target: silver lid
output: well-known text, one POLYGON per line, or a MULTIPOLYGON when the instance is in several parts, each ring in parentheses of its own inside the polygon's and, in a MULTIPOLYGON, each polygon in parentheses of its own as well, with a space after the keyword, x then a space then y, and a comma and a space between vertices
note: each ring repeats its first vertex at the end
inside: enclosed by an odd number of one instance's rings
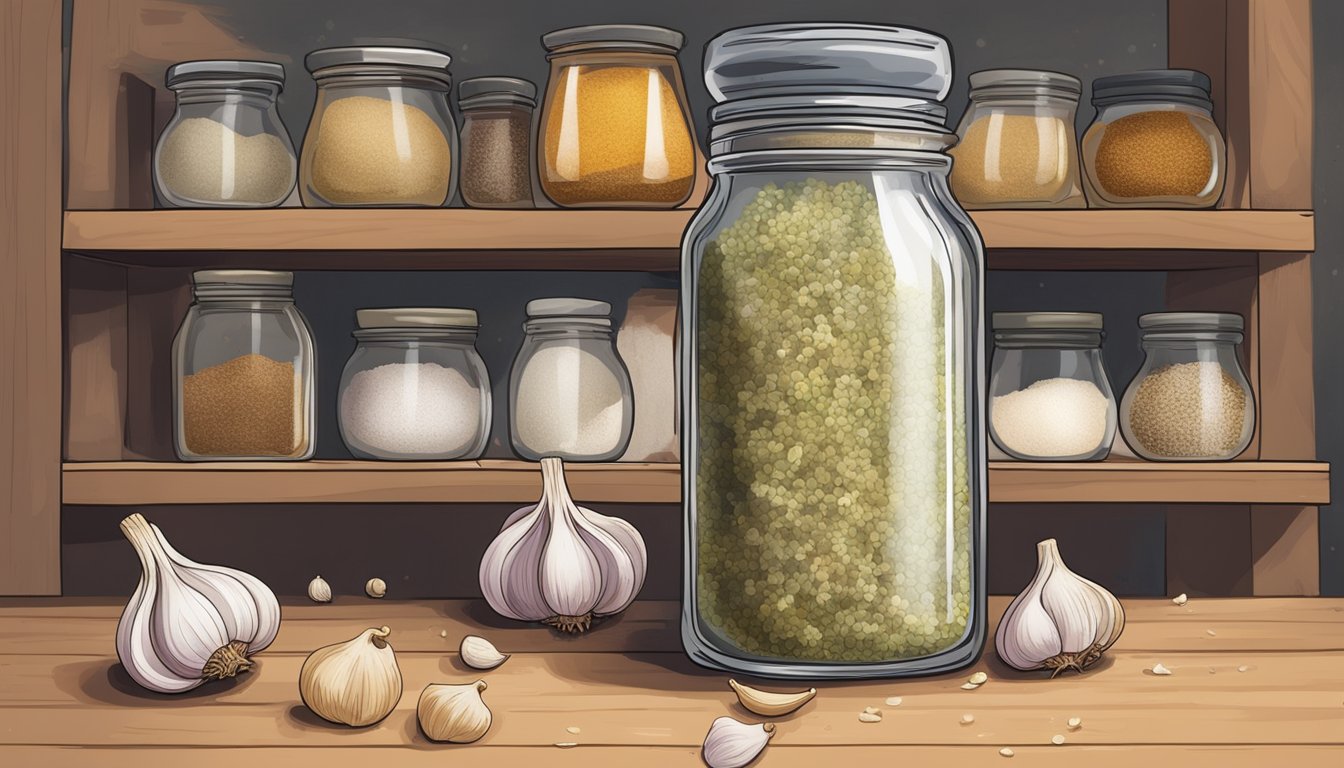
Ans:
POLYGON ((684 35, 676 30, 652 25, 626 24, 600 24, 560 29, 543 35, 542 42, 547 51, 553 52, 560 48, 581 45, 586 48, 650 48, 672 53, 678 52, 684 43, 684 35))
POLYGON ((370 308, 356 310, 357 323, 360 329, 381 328, 423 328, 430 329, 453 328, 475 328, 479 326, 476 310, 461 308, 370 308))
POLYGON ((532 300, 526 304, 526 315, 531 318, 540 317, 562 317, 566 316, 583 317, 605 317, 611 314, 611 305, 606 302, 581 298, 548 298, 532 300))
POLYGON ((1195 312, 1162 312, 1142 315, 1139 319, 1139 329, 1162 332, 1199 331, 1233 331, 1240 332, 1244 330, 1244 320, 1241 315, 1233 313, 1195 312))
POLYGON ((402 67, 418 70, 420 74, 447 81, 449 77, 448 67, 453 59, 449 54, 431 49, 391 46, 352 46, 317 50, 308 54, 305 59, 305 67, 317 78, 323 71, 331 68, 361 65, 402 67))
POLYGON ((483 95, 498 94, 509 94, 521 96, 534 100, 536 96, 536 86, 531 82, 520 78, 495 76, 466 79, 459 83, 459 99, 466 100, 483 95))
POLYGON ((282 86, 285 79, 285 70, 281 64, 271 62, 247 60, 201 60, 184 62, 173 65, 166 71, 165 84, 169 89, 191 82, 217 80, 261 80, 270 81, 282 86))
POLYGON ((972 73, 969 78, 971 96, 981 89, 1043 89, 1065 95, 1071 95, 1076 101, 1082 93, 1081 81, 1074 76, 1057 72, 1041 70, 1009 69, 994 69, 972 73))
POLYGON ((195 286, 224 286, 293 287, 293 273, 288 271, 224 269, 216 270, 200 270, 193 272, 192 279, 195 286))
POLYGON ((1007 330, 1070 330, 1099 331, 1103 330, 1103 315, 1099 313, 1081 312, 994 312, 991 319, 994 331, 1007 330))

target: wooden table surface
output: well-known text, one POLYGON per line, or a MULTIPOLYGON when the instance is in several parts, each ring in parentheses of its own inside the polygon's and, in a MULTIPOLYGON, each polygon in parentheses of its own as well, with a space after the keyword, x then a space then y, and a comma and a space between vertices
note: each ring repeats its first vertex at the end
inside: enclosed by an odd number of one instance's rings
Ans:
MULTIPOLYGON (((416 766, 683 766, 701 765, 699 747, 711 720, 724 714, 759 723, 738 705, 722 674, 697 668, 681 652, 675 602, 642 602, 577 639, 500 620, 480 601, 399 602, 344 598, 330 605, 285 605, 281 635, 250 673, 179 696, 152 695, 136 687, 117 662, 113 641, 120 600, 0 599, 0 766, 172 766, 236 768, 241 765, 416 766), (354 729, 329 725, 306 710, 299 700, 296 677, 307 652, 383 623, 390 627, 406 690, 393 715, 373 727, 354 729), (479 676, 490 682, 485 698, 495 717, 490 733, 474 745, 435 745, 419 734, 414 719, 419 690, 431 682, 468 682, 479 676), (464 633, 481 633, 513 657, 497 670, 478 674, 462 665, 455 652, 464 633)), ((833 763, 848 766, 1220 766, 1344 766, 1344 599, 1193 599, 1182 608, 1166 600, 1125 600, 1128 624, 1117 646, 1092 671, 1051 680, 1005 668, 989 650, 974 667, 953 675, 905 681, 819 684, 816 700, 778 722, 777 734, 756 765, 775 768, 833 763), (862 723, 857 716, 868 705, 885 711, 881 723, 862 723), (977 669, 991 679, 976 691, 959 687, 977 669), (1148 671, 1159 661, 1174 672, 1160 677, 1148 671), (1066 728, 1070 717, 1083 718, 1081 729, 1066 728), (903 697, 899 707, 884 704, 891 695, 903 697)), ((997 621, 1007 599, 993 598, 989 614, 997 621)))

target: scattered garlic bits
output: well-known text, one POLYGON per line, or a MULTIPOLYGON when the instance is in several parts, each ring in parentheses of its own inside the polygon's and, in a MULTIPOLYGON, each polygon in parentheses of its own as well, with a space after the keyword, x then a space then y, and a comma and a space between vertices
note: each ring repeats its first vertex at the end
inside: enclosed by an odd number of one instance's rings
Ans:
POLYGON ((888 697, 885 701, 885 705, 894 707, 902 705, 903 697, 894 696, 888 697))
POLYGON ((745 652, 777 658, 851 662, 911 658, 933 654, 961 641, 969 619, 971 514, 961 382, 944 382, 943 361, 956 355, 947 347, 944 286, 936 268, 920 283, 897 279, 873 193, 857 182, 812 181, 764 186, 732 222, 707 243, 699 280, 699 452, 697 477, 698 605, 702 617, 745 652))
POLYGON ((1205 193, 1214 172, 1212 151, 1207 138, 1195 125, 1191 116, 1184 111, 1148 111, 1128 115, 1105 125, 1092 162, 1096 181, 1110 198, 1177 197, 1198 197, 1205 193))
POLYGON ((245 354, 182 377, 182 418, 186 448, 197 456, 250 456, 289 457, 299 455, 306 450, 308 439, 296 426, 296 414, 303 414, 305 407, 296 391, 297 376, 294 362, 278 361, 262 354, 245 354))
POLYGON ((1129 407, 1127 436, 1138 443, 1146 453, 1167 458, 1213 458, 1226 457, 1241 445, 1247 414, 1247 393, 1238 381, 1228 373, 1219 361, 1199 361, 1170 365, 1154 370, 1139 383, 1129 407))
POLYGON ((967 725, 975 723, 975 718, 973 714, 967 713, 962 715, 960 721, 962 725, 967 725))
POLYGON ((366 583, 365 588, 366 595, 371 598, 380 599, 386 595, 386 583, 382 578, 370 578, 366 583))
POLYGON ((858 716, 859 722, 870 723, 875 723, 882 721, 882 711, 874 707, 866 707, 858 716))
POLYGON ((1173 674, 1171 670, 1159 662, 1154 665, 1151 669, 1152 674, 1162 676, 1167 676, 1173 674))
POLYGON ((175 124, 165 135, 157 151, 156 165, 161 181, 173 195, 187 202, 248 204, 260 207, 278 205, 287 197, 295 182, 295 161, 291 149, 276 135, 264 132, 249 136, 234 131, 228 126, 209 117, 192 117, 175 124))
MULTIPOLYGON (((307 141, 313 142, 309 182, 312 191, 327 203, 337 205, 394 204, 436 206, 444 204, 449 189, 451 158, 449 142, 439 122, 420 107, 408 102, 361 96, 347 96, 319 106, 320 113, 307 141)), ((409 97, 413 92, 409 89, 400 89, 409 97)))
POLYGON ((1188 601, 1188 597, 1186 593, 1181 593, 1172 600, 1173 604, 1177 606, 1185 606, 1188 601))
POLYGON ((1082 718, 1074 716, 1069 718, 1066 724, 1069 730, 1076 730, 1082 727, 1082 718))
POLYGON ((1012 758, 1015 754, 1014 750, 1008 747, 1004 747, 999 750, 999 754, 1004 757, 1008 758, 1012 758))
POLYGON ((1040 115, 989 113, 973 121, 951 153, 955 159, 950 179, 953 192, 959 201, 968 207, 1019 201, 1037 202, 1064 200, 1075 187, 1074 180, 1077 175, 1072 126, 1042 109, 1040 115))
POLYGON ((1061 734, 1055 734, 1051 739, 1051 743, 1056 746, 1063 745, 1066 741, 1066 737, 1061 734))
POLYGON ((992 398, 989 411, 995 439, 1003 448, 1020 456, 1050 458, 1077 456, 1095 453, 1105 440, 1110 414, 1110 401, 1092 381, 1060 377, 1037 381, 1022 389, 992 398))

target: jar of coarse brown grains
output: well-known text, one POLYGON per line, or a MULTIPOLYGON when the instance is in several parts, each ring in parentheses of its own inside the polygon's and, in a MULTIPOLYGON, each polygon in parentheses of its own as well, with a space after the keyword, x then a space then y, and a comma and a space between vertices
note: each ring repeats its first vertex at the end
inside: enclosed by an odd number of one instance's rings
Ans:
POLYGON ((481 77, 463 81, 460 85, 458 108, 464 120, 461 133, 462 167, 460 182, 463 201, 473 208, 532 208, 534 203, 533 184, 532 134, 536 89, 530 81, 510 77, 481 77))
POLYGON ((1096 79, 1091 100, 1098 112, 1082 139, 1085 191, 1091 207, 1157 207, 1208 208, 1216 204, 1222 194, 1226 172, 1226 152, 1223 138, 1213 118, 1209 76, 1193 70, 1151 70, 1096 79))

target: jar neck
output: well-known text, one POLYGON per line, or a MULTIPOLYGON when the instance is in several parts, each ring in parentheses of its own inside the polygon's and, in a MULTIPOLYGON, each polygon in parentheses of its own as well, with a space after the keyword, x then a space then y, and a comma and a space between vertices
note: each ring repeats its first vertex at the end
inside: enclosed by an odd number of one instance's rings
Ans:
POLYGON ((177 105, 212 104, 235 104, 264 110, 274 108, 279 91, 278 85, 258 80, 256 85, 247 87, 232 85, 206 84, 179 86, 176 90, 177 105))
POLYGON ((325 71, 321 77, 314 76, 319 91, 374 87, 395 88, 410 88, 421 90, 448 93, 451 89, 451 80, 421 74, 412 69, 402 71, 389 67, 373 70, 351 67, 325 71))
POLYGON ((951 158, 941 152, 917 150, 809 148, 805 149, 780 149, 736 152, 713 158, 706 164, 710 174, 768 171, 863 171, 904 172, 945 176, 950 172, 951 158))
POLYGON ((1096 105, 1098 115, 1108 117, 1121 116, 1143 112, 1168 111, 1176 111, 1201 115, 1212 119, 1211 110, 1207 104, 1183 100, 1138 98, 1130 100, 1110 101, 1096 105))
POLYGON ((526 337, 540 339, 568 338, 591 339, 611 341, 613 335, 610 321, 605 319, 553 318, 535 318, 525 321, 524 330, 526 337))
POLYGON ((477 338, 477 331, 469 329, 413 329, 385 328, 383 329, 358 329, 351 334, 361 345, 394 345, 398 346, 433 345, 449 346, 474 345, 477 338))
POLYGON ((1080 93, 1049 87, 1017 85, 1013 86, 991 86, 972 90, 969 94, 970 101, 975 105, 1009 106, 1014 105, 1045 105, 1071 108, 1076 108, 1079 102, 1080 93))
POLYGON ((1189 348, 1193 346, 1225 346, 1233 349, 1242 342, 1244 337, 1243 333, 1233 331, 1223 332, 1208 331, 1202 332, 1190 332, 1165 333, 1149 332, 1142 333, 1140 339, 1141 345, 1145 348, 1189 348))
POLYGON ((260 303, 268 303, 282 305, 293 303, 292 289, 288 287, 228 286, 211 286, 207 287, 197 286, 194 290, 194 299, 197 303, 214 305, 235 303, 239 304, 260 303))
POLYGON ((1054 330, 1050 331, 994 331, 995 347, 1003 349, 1067 349, 1074 350, 1099 349, 1103 339, 1104 333, 1100 331, 1079 331, 1054 330))

